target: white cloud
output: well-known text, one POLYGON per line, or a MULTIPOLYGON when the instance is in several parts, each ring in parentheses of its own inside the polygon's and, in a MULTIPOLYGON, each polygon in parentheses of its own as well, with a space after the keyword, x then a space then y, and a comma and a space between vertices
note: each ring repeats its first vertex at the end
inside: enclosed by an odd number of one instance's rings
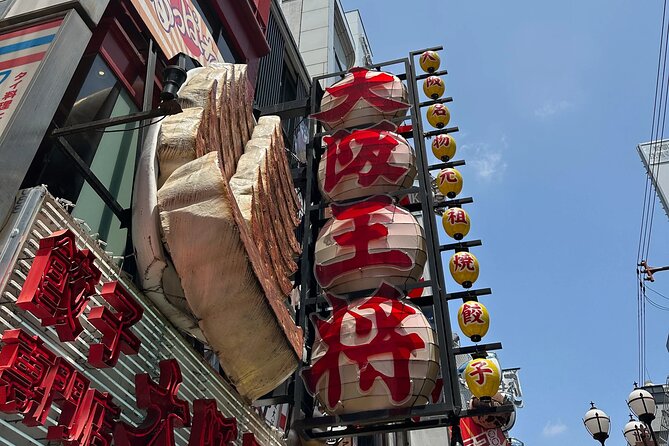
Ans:
POLYGON ((550 421, 544 426, 542 433, 544 437, 553 437, 561 435, 567 431, 567 426, 560 420, 554 422, 550 421))
POLYGON ((499 179, 506 169, 508 164, 504 161, 504 156, 503 151, 508 148, 506 136, 502 136, 499 143, 494 146, 488 143, 476 143, 463 145, 463 152, 466 152, 466 157, 468 164, 472 166, 477 174, 481 179, 488 180, 499 179))
POLYGON ((568 101, 564 100, 556 101, 550 100, 545 103, 534 111, 535 116, 544 119, 570 109, 574 105, 568 101))

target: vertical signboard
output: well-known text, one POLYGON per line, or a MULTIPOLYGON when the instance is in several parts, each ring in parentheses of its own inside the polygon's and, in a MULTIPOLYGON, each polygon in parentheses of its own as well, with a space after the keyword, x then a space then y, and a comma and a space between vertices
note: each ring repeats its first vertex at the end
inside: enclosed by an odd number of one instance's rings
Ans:
POLYGON ((181 52, 199 61, 201 65, 205 66, 213 62, 223 62, 222 56, 202 17, 190 0, 130 0, 133 5, 168 59, 171 59, 181 52))
POLYGON ((20 104, 20 102, 45 56, 63 21, 62 18, 50 22, 39 24, 0 34, 0 136, 4 131, 11 117, 20 104))

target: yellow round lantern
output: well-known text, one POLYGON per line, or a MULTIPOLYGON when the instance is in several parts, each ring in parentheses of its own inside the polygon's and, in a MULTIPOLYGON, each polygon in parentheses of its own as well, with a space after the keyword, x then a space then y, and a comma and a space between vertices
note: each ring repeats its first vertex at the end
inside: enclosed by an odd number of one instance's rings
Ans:
POLYGON ((456 252, 451 258, 449 262, 449 268, 451 275, 456 282, 465 288, 470 288, 478 278, 479 274, 479 265, 478 261, 474 255, 468 252, 456 252))
POLYGON ((458 170, 453 168, 447 168, 440 171, 436 179, 436 183, 438 188, 441 193, 449 198, 453 199, 462 191, 463 185, 463 180, 462 176, 458 170))
POLYGON ((449 123, 450 119, 450 114, 449 110, 445 105, 441 104, 434 104, 429 106, 427 112, 427 119, 430 125, 436 128, 440 129, 445 127, 449 123))
POLYGON ((478 302, 470 301, 465 303, 458 309, 458 321, 461 331, 474 342, 480 342, 483 337, 487 334, 490 323, 490 319, 488 311, 484 305, 478 302))
POLYGON ((443 81, 440 77, 436 76, 430 76, 424 80, 423 86, 423 90, 425 95, 435 100, 439 98, 444 94, 445 90, 445 85, 443 81))
POLYGON ((440 57, 437 52, 433 51, 426 51, 421 54, 419 62, 421 67, 423 71, 430 73, 435 72, 439 68, 440 64, 440 57))
POLYGON ((489 359, 480 358, 470 360, 464 371, 464 377, 469 389, 474 396, 482 400, 489 400, 497 394, 501 381, 501 375, 499 367, 496 362, 489 359))
POLYGON ((432 142, 431 148, 434 156, 444 162, 448 161, 453 158, 456 152, 456 142, 454 138, 448 135, 441 134, 435 136, 432 142))
POLYGON ((467 213, 464 209, 458 207, 449 208, 442 216, 442 224, 448 236, 457 240, 462 240, 468 233, 470 229, 470 219, 467 213))

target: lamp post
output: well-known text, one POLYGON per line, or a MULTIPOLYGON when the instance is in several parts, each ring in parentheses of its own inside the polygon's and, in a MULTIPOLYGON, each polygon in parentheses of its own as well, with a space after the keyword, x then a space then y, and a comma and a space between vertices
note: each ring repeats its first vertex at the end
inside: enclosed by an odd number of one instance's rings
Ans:
POLYGON ((600 442, 602 446, 604 446, 606 440, 609 436, 610 424, 610 419, 608 415, 601 410, 596 408, 595 404, 591 401, 591 409, 584 415, 583 422, 587 430, 594 439, 600 442))
POLYGON ((648 432, 646 425, 641 422, 635 420, 631 414, 630 416, 630 420, 625 426, 623 430, 623 434, 629 446, 637 446, 641 445, 646 446, 656 446, 655 442, 649 444, 648 441, 650 436, 648 432))
POLYGON ((627 402, 629 408, 647 428, 653 441, 653 445, 657 446, 657 441, 653 430, 651 424, 655 417, 656 404, 652 395, 644 389, 639 388, 635 382, 635 387, 628 397, 627 402))
MULTIPOLYGON (((628 397, 627 402, 629 408, 632 413, 637 416, 638 420, 637 422, 630 413, 630 420, 625 426, 623 430, 623 434, 629 446, 657 446, 657 440, 651 424, 655 417, 656 404, 652 395, 644 389, 638 387, 635 382, 635 387, 628 397)), ((593 438, 598 441, 604 446, 605 440, 609 437, 610 419, 608 415, 595 407, 594 403, 591 403, 592 407, 584 416, 583 421, 586 428, 593 438)))

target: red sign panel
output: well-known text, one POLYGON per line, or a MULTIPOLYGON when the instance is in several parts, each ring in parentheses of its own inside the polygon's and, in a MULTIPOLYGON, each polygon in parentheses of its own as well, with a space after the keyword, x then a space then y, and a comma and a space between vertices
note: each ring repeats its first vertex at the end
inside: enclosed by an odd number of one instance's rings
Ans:
POLYGON ((74 234, 69 230, 61 230, 41 240, 37 253, 17 301, 19 308, 30 312, 41 320, 43 326, 54 326, 61 341, 73 341, 83 330, 79 320, 90 299, 101 276, 101 272, 94 264, 94 255, 88 250, 80 250, 76 247, 74 234))
POLYGON ((167 446, 174 445, 174 427, 189 427, 191 423, 189 403, 178 398, 177 393, 182 380, 181 372, 177 361, 172 359, 160 361, 160 379, 158 384, 154 383, 148 374, 138 374, 135 378, 135 391, 137 407, 148 411, 145 419, 137 428, 121 421, 116 425, 114 433, 114 441, 116 446, 145 446, 156 445, 167 446))

